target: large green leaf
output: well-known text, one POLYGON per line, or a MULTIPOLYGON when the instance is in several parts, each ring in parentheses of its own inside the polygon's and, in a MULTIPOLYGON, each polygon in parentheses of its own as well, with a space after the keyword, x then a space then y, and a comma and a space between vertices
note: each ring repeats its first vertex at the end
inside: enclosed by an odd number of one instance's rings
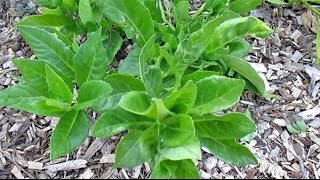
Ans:
POLYGON ((160 150, 161 156, 167 159, 177 161, 177 160, 190 159, 196 160, 196 159, 200 160, 202 158, 201 154, 200 143, 198 139, 195 136, 191 138, 193 139, 188 140, 188 143, 182 146, 174 147, 166 147, 160 150))
POLYGON ((245 14, 256 8, 256 7, 262 3, 262 0, 247 0, 244 4, 243 0, 234 0, 234 1, 230 3, 230 10, 231 10, 240 14, 245 14))
POLYGON ((151 176, 152 179, 199 179, 200 177, 198 173, 198 171, 193 161, 191 160, 184 160, 176 161, 166 160, 162 160, 157 163, 151 176))
POLYGON ((236 39, 240 37, 245 37, 243 36, 250 35, 256 37, 264 38, 268 36, 273 32, 265 23, 254 17, 238 17, 240 18, 235 18, 228 20, 224 22, 216 28, 213 34, 216 34, 210 39, 210 43, 206 51, 207 54, 213 53, 213 52, 236 39))
POLYGON ((76 11, 77 7, 77 3, 76 0, 63 0, 63 6, 68 10, 72 12, 76 11))
POLYGON ((39 60, 23 59, 18 59, 20 60, 15 60, 13 61, 15 65, 19 70, 19 71, 23 76, 23 78, 28 84, 30 86, 37 90, 42 95, 47 97, 49 96, 47 80, 46 79, 46 73, 45 64, 44 62, 39 60))
POLYGON ((120 49, 122 45, 122 38, 118 32, 114 30, 110 30, 108 35, 108 39, 104 42, 104 46, 106 50, 106 53, 108 62, 112 62, 115 57, 117 53, 120 49))
POLYGON ((200 138, 201 143, 211 151, 211 153, 219 159, 231 165, 236 166, 242 166, 252 164, 258 164, 257 160, 253 154, 244 146, 237 143, 234 139, 230 139, 226 140, 220 139, 221 140, 206 138, 200 138))
POLYGON ((155 37, 157 36, 153 35, 147 42, 143 47, 139 56, 139 66, 140 76, 143 82, 145 82, 145 74, 147 70, 148 66, 148 62, 153 58, 154 52, 155 37))
POLYGON ((77 148, 84 142, 88 135, 89 129, 89 120, 87 116, 84 111, 78 111, 72 110, 64 115, 60 120, 53 132, 50 142, 50 159, 52 160, 56 159, 61 156, 65 155, 70 152, 71 152, 77 148))
POLYGON ((0 92, 0 105, 8 107, 15 109, 31 112, 39 115, 54 116, 61 116, 66 112, 70 110, 70 105, 56 100, 47 98, 45 97, 39 92, 35 89, 25 84, 21 84, 14 86, 1 91, 0 92))
POLYGON ((151 16, 148 10, 140 0, 97 0, 98 5, 109 19, 121 25, 126 29, 127 35, 135 34, 135 38, 137 42, 140 46, 144 45, 154 33, 153 25, 151 16))
POLYGON ((157 118, 157 110, 155 106, 155 104, 151 104, 146 94, 142 92, 132 91, 122 96, 122 97, 119 103, 119 106, 124 109, 132 113, 140 115, 147 116, 153 118, 157 118))
POLYGON ((188 81, 188 82, 184 87, 177 91, 174 91, 166 98, 165 103, 166 107, 171 111, 179 114, 180 113, 187 113, 192 107, 196 99, 197 89, 197 88, 193 82, 192 81, 188 81))
POLYGON ((35 0, 36 3, 46 7, 55 8, 62 4, 62 0, 35 0))
POLYGON ((24 38, 28 43, 36 54, 38 59, 40 59, 46 62, 52 66, 56 69, 58 69, 65 74, 68 78, 73 79, 74 75, 73 60, 74 52, 68 47, 59 39, 53 34, 46 31, 42 29, 39 29, 35 27, 23 26, 17 25, 18 29, 24 38))
POLYGON ((106 52, 103 46, 101 39, 101 29, 99 29, 90 36, 86 42, 82 45, 81 45, 79 50, 76 54, 75 59, 74 57, 75 72, 77 83, 80 85, 90 80, 103 80, 106 71, 107 65, 107 64, 111 63, 111 60, 107 60, 106 57, 106 52))
POLYGON ((162 89, 162 81, 163 81, 162 77, 162 73, 160 68, 154 67, 153 67, 145 74, 144 81, 144 85, 149 96, 152 97, 159 97, 162 89))
POLYGON ((240 74, 244 77, 251 83, 252 83, 257 90, 262 96, 267 97, 268 97, 268 94, 265 89, 265 85, 263 80, 262 79, 253 68, 249 63, 242 59, 237 57, 226 55, 217 55, 217 58, 221 60, 229 67, 235 71, 240 74))
POLYGON ((132 76, 138 76, 140 74, 139 65, 139 57, 141 52, 141 48, 133 48, 133 49, 124 60, 120 63, 118 72, 119 71, 121 73, 128 74, 132 76))
POLYGON ((68 17, 69 16, 59 15, 46 14, 44 15, 37 15, 29 16, 25 18, 16 25, 21 26, 25 26, 42 28, 47 27, 45 28, 60 27, 65 26, 69 28, 67 29, 75 30, 76 26, 76 25, 72 18, 68 17))
POLYGON ((90 2, 90 0, 79 0, 79 15, 81 20, 83 24, 87 26, 88 24, 92 24, 96 22, 95 21, 92 8, 90 2))
POLYGON ((110 137, 117 134, 130 128, 140 129, 145 129, 146 127, 150 127, 151 125, 155 123, 155 121, 146 117, 133 114, 120 108, 116 108, 114 109, 108 110, 101 115, 97 121, 93 129, 93 136, 97 137, 106 138, 110 137))
POLYGON ((109 83, 112 88, 113 89, 112 94, 126 93, 132 91, 145 91, 144 85, 141 80, 135 78, 129 75, 121 74, 114 74, 107 76, 105 79, 106 82, 109 83))
POLYGON ((194 83, 205 78, 215 75, 219 75, 219 73, 212 71, 204 71, 200 70, 195 72, 194 72, 190 74, 184 75, 181 81, 182 81, 182 85, 186 84, 190 80, 194 82, 194 83))
POLYGON ((197 96, 196 101, 193 108, 190 112, 192 114, 200 115, 214 112, 226 109, 231 107, 236 104, 239 100, 245 85, 244 80, 233 79, 221 76, 212 76, 207 78, 206 78, 196 82, 197 90, 197 96))
POLYGON ((220 16, 212 20, 206 24, 199 30, 195 32, 194 32, 190 35, 190 39, 187 42, 183 41, 179 44, 177 52, 175 54, 176 59, 179 61, 184 60, 184 62, 190 64, 198 60, 199 58, 206 49, 211 42, 213 38, 214 37, 218 36, 222 36, 222 35, 215 33, 215 30, 218 25, 226 20, 238 17, 238 15, 234 13, 227 11, 220 16), (213 37, 212 34, 217 34, 213 37))
POLYGON ((192 118, 190 116, 180 114, 182 115, 177 115, 164 119, 163 122, 165 125, 165 127, 163 131, 163 142, 165 146, 175 147, 179 146, 184 145, 195 135, 195 129, 192 118))
POLYGON ((248 53, 252 52, 252 48, 251 44, 246 41, 246 40, 242 38, 239 38, 227 44, 226 47, 228 48, 229 52, 228 54, 232 56, 239 57, 243 57, 247 55, 248 53))
POLYGON ((144 131, 138 130, 132 130, 120 141, 116 150, 116 161, 114 165, 114 167, 123 167, 132 168, 137 166, 149 160, 154 157, 157 153, 159 144, 159 134, 158 125, 156 125, 144 131))
POLYGON ((73 94, 70 90, 68 86, 64 81, 50 66, 46 65, 45 66, 46 76, 46 80, 48 85, 48 89, 49 95, 51 98, 59 100, 63 102, 68 103, 70 104, 73 98, 73 94))
POLYGON ((199 137, 203 137, 215 139, 235 139, 235 138, 239 139, 255 131, 256 128, 254 123, 245 114, 239 113, 232 113, 221 116, 217 116, 212 114, 207 114, 200 117, 194 117, 194 124, 196 131, 197 136, 199 137))
POLYGON ((93 107, 98 103, 100 99, 107 97, 112 91, 112 90, 111 86, 107 83, 103 81, 88 81, 81 86, 79 90, 79 94, 77 100, 76 108, 80 110, 80 109, 84 109, 89 107, 93 107))

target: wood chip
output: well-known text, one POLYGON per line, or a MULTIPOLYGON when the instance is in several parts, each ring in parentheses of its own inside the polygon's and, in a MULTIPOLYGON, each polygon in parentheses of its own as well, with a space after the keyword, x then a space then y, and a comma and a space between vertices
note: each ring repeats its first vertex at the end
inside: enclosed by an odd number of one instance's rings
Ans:
POLYGON ((52 172, 62 171, 78 169, 82 168, 86 168, 87 166, 87 161, 82 159, 78 159, 80 160, 67 161, 67 162, 51 165, 49 165, 45 167, 43 168, 52 172))
POLYGON ((277 124, 278 126, 285 127, 287 124, 285 120, 283 119, 279 119, 277 118, 273 120, 273 123, 277 124))
POLYGON ((42 170, 43 168, 43 163, 37 162, 28 161, 28 169, 33 170, 42 170))
POLYGON ((315 136, 312 132, 309 136, 311 140, 317 144, 318 145, 320 145, 320 137, 319 139, 316 135, 315 136))
POLYGON ((126 169, 121 169, 120 171, 120 175, 122 179, 130 179, 129 176, 128 176, 126 171, 124 170, 126 169))
POLYGON ((297 63, 298 61, 299 63, 299 59, 300 61, 303 57, 303 55, 298 51, 294 51, 296 52, 292 55, 291 60, 297 63))
POLYGON ((100 163, 107 163, 111 164, 115 162, 115 154, 111 154, 104 156, 100 159, 100 163))
POLYGON ((13 166, 12 170, 11 171, 12 174, 18 179, 25 179, 19 168, 17 166, 13 166))
POLYGON ((94 175, 94 173, 90 170, 92 169, 88 169, 78 177, 80 178, 78 179, 91 179, 94 175))
POLYGON ((89 147, 86 152, 84 156, 83 155, 83 159, 88 160, 98 151, 100 150, 105 143, 107 141, 104 139, 98 138, 94 140, 89 147))

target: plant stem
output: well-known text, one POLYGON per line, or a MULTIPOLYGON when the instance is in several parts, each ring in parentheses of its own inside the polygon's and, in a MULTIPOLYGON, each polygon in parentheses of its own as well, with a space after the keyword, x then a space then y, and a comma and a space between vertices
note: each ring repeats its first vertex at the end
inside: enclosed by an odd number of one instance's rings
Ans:
POLYGON ((196 13, 191 16, 191 19, 194 20, 196 18, 204 11, 206 3, 202 3, 204 4, 196 11, 196 13))
POLYGON ((301 0, 302 3, 314 13, 318 16, 320 16, 320 12, 306 1, 307 0, 301 0))
POLYGON ((170 23, 172 22, 169 22, 166 18, 166 13, 164 9, 163 8, 162 1, 160 0, 158 2, 161 13, 161 16, 164 22, 164 23, 168 24, 171 29, 174 30, 175 30, 174 26, 170 23))

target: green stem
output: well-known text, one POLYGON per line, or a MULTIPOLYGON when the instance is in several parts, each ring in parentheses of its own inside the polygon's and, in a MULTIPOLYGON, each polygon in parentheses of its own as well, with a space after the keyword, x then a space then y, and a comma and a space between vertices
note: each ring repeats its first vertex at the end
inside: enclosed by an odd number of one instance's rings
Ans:
POLYGON ((318 16, 320 16, 320 12, 306 1, 307 0, 301 0, 302 3, 309 9, 318 16))
POLYGON ((206 5, 206 3, 202 3, 204 4, 196 11, 196 13, 191 16, 192 21, 193 20, 199 16, 204 10, 206 5))
POLYGON ((171 22, 169 22, 166 18, 166 13, 167 13, 164 9, 162 3, 162 1, 160 0, 158 2, 161 14, 162 20, 163 18, 164 23, 168 24, 170 28, 174 31, 175 29, 173 25, 172 26, 171 22))

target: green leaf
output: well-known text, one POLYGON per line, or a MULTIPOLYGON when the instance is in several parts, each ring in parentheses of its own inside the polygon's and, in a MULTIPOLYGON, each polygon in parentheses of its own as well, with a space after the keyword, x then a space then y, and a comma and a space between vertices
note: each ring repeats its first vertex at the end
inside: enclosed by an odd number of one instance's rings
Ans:
POLYGON ((90 2, 90 0, 79 0, 79 15, 81 20, 83 24, 87 26, 87 25, 95 23, 95 21, 92 9, 90 2))
POLYGON ((130 128, 140 129, 142 130, 152 126, 155 122, 155 121, 146 117, 133 114, 120 108, 116 108, 114 109, 108 110, 101 115, 94 126, 93 131, 93 136, 96 137, 107 138, 117 134, 130 128))
POLYGON ((286 5, 287 3, 281 0, 267 0, 267 2, 278 5, 286 5))
POLYGON ((196 99, 197 93, 197 88, 193 82, 192 81, 188 81, 184 87, 177 91, 174 91, 166 98, 165 103, 166 107, 171 111, 179 114, 180 113, 184 114, 188 112, 192 107, 196 99))
POLYGON ((132 91, 145 91, 144 85, 141 80, 135 78, 129 75, 121 74, 114 74, 107 76, 105 79, 106 82, 109 83, 112 88, 113 89, 112 94, 126 93, 132 91))
POLYGON ((68 17, 69 16, 59 15, 46 14, 44 15, 35 15, 29 16, 25 18, 16 25, 19 26, 27 26, 32 27, 45 28, 60 27, 65 26, 72 30, 75 30, 76 26, 72 18, 68 17))
POLYGON ((54 8, 60 5, 61 5, 62 1, 63 0, 35 0, 36 3, 43 6, 47 7, 54 8))
POLYGON ((221 59, 226 65, 235 71, 240 74, 244 77, 251 83, 252 83, 257 90, 261 95, 265 97, 269 95, 268 94, 265 89, 265 85, 263 80, 262 79, 253 68, 249 63, 244 60, 243 59, 232 56, 224 55, 218 55, 217 58, 221 59))
POLYGON ((59 100, 66 103, 70 104, 73 98, 73 94, 70 90, 68 86, 64 81, 50 66, 46 65, 45 64, 46 78, 46 82, 47 80, 49 94, 51 98, 59 100))
POLYGON ((103 113, 108 110, 112 109, 119 104, 120 101, 122 97, 125 93, 121 93, 117 94, 111 95, 110 96, 102 98, 101 100, 96 103, 96 105, 91 107, 91 109, 98 113, 102 114, 103 113))
POLYGON ((227 140, 219 139, 221 140, 206 138, 200 138, 200 142, 211 151, 211 153, 219 159, 233 166, 242 166, 252 164, 256 165, 258 162, 254 155, 248 150, 245 146, 241 145, 234 140, 231 139, 227 140))
POLYGON ((190 7, 189 1, 179 1, 176 6, 178 7, 174 8, 174 12, 176 20, 177 20, 177 24, 179 24, 186 20, 189 16, 189 5, 190 7))
POLYGON ((177 160, 190 159, 197 160, 195 159, 201 160, 202 156, 201 154, 200 143, 198 139, 195 136, 191 138, 193 139, 188 140, 188 143, 182 146, 174 147, 165 147, 164 149, 160 150, 161 156, 167 159, 177 161, 177 160))
POLYGON ((141 48, 136 48, 132 50, 124 60, 120 63, 118 72, 126 74, 133 76, 138 76, 140 74, 139 63, 139 57, 141 52, 141 48))
POLYGON ((91 80, 103 80, 107 65, 112 61, 106 59, 106 52, 103 46, 101 39, 101 29, 99 29, 90 36, 86 42, 82 45, 81 45, 79 50, 76 54, 75 59, 74 57, 75 73, 77 82, 80 86, 84 83, 91 80))
POLYGON ((77 4, 75 0, 63 0, 63 6, 70 11, 74 12, 74 10, 75 12, 77 8, 77 4))
POLYGON ((112 62, 115 57, 117 53, 120 49, 122 45, 122 38, 118 32, 114 30, 110 30, 108 36, 108 38, 106 42, 104 42, 104 48, 106 49, 106 53, 108 62, 112 62))
POLYGON ((85 112, 72 110, 64 115, 60 120, 52 134, 50 142, 50 160, 54 160, 61 156, 65 155, 70 152, 71 152, 77 148, 84 142, 88 135, 89 129, 89 120, 85 112))
POLYGON ((155 167, 153 173, 152 173, 150 178, 153 179, 200 179, 197 168, 195 166, 194 162, 191 160, 185 160, 175 161, 167 160, 163 160, 159 162, 158 162, 155 167))
POLYGON ((318 26, 317 30, 316 45, 316 52, 317 54, 316 53, 317 57, 316 64, 319 65, 320 65, 320 21, 318 17, 318 26))
POLYGON ((219 76, 213 76, 206 78, 196 82, 197 90, 197 98, 193 108, 190 112, 192 114, 202 115, 203 114, 215 112, 229 108, 236 104, 239 100, 243 90, 245 84, 243 80, 233 79, 225 77, 219 76))
POLYGON ((125 27, 127 32, 131 35, 134 31, 136 42, 141 46, 142 46, 149 40, 154 33, 153 24, 151 16, 148 10, 140 0, 129 0, 131 1, 123 0, 97 0, 97 4, 102 10, 107 17, 111 20, 125 27))
POLYGON ((230 3, 230 10, 231 10, 237 13, 245 15, 243 14, 245 14, 249 12, 254 9, 262 3, 262 0, 247 0, 244 4, 243 0, 236 0, 230 3))
POLYGON ((14 86, 1 91, 0 92, 0 105, 15 109, 31 112, 40 115, 52 116, 56 116, 60 117, 61 116, 66 112, 70 110, 70 105, 56 100, 47 98, 45 97, 39 92, 35 89, 25 84, 20 84, 15 86, 14 86))
POLYGON ((132 168, 137 166, 149 160, 154 157, 157 153, 157 150, 160 142, 159 138, 159 134, 158 125, 156 125, 144 131, 138 130, 131 130, 126 137, 125 137, 120 141, 116 150, 116 161, 114 165, 114 167, 121 167, 132 168))
POLYGON ((132 91, 122 96, 122 97, 119 103, 119 106, 124 109, 132 113, 140 115, 147 116, 153 118, 157 118, 157 110, 153 103, 153 105, 152 106, 149 100, 147 95, 146 95, 142 92, 132 91))
POLYGON ((206 5, 205 8, 209 10, 211 13, 218 14, 220 13, 228 7, 227 4, 229 0, 205 0, 206 5))
POLYGON ((140 76, 143 82, 145 83, 145 74, 147 70, 147 66, 149 61, 153 58, 154 51, 155 37, 157 36, 153 35, 147 42, 143 47, 139 56, 139 66, 140 76))
POLYGON ((273 32, 265 23, 254 17, 238 17, 240 18, 235 18, 224 22, 216 28, 213 34, 215 34, 211 40, 210 38, 210 44, 206 50, 207 55, 208 54, 213 53, 213 52, 236 39, 240 37, 243 37, 247 35, 250 35, 254 37, 265 38, 270 35, 273 32))
POLYGON ((199 137, 203 137, 215 139, 239 139, 255 131, 256 129, 255 125, 251 120, 251 119, 244 114, 240 113, 232 113, 221 116, 217 116, 212 114, 207 114, 200 117, 194 117, 194 124, 196 131, 197 136, 199 137))
POLYGON ((159 97, 162 89, 162 83, 163 79, 162 78, 162 74, 161 69, 156 67, 157 68, 153 67, 145 74, 144 83, 144 85, 148 95, 151 97, 159 97))
POLYGON ((212 71, 204 71, 200 70, 190 74, 184 75, 182 79, 182 85, 186 84, 190 80, 194 82, 194 83, 205 78, 215 75, 219 75, 219 73, 212 71))
POLYGON ((30 86, 37 90, 42 95, 48 97, 49 95, 48 89, 49 89, 47 82, 46 75, 45 63, 44 62, 39 60, 23 59, 17 59, 13 61, 15 65, 23 76, 23 78, 28 84, 30 86))
POLYGON ((195 129, 192 118, 190 116, 180 114, 182 115, 177 115, 164 119, 163 122, 165 125, 165 127, 163 131, 163 142, 165 146, 175 147, 185 145, 195 134, 195 129))
POLYGON ((226 45, 228 47, 229 51, 229 55, 237 57, 243 57, 249 53, 252 52, 252 48, 251 44, 246 41, 246 40, 242 38, 239 38, 231 42, 226 45))
POLYGON ((103 81, 88 81, 81 86, 79 90, 79 94, 77 100, 76 109, 80 110, 81 109, 90 108, 88 107, 93 107, 97 104, 99 100, 108 96, 112 91, 112 90, 111 86, 107 83, 103 81))
POLYGON ((56 69, 58 69, 65 74, 65 76, 71 79, 74 77, 73 58, 74 54, 70 48, 68 47, 59 39, 53 34, 41 29, 35 27, 21 26, 17 25, 18 29, 24 38, 28 43, 36 54, 38 59, 42 60, 49 64, 56 69))

